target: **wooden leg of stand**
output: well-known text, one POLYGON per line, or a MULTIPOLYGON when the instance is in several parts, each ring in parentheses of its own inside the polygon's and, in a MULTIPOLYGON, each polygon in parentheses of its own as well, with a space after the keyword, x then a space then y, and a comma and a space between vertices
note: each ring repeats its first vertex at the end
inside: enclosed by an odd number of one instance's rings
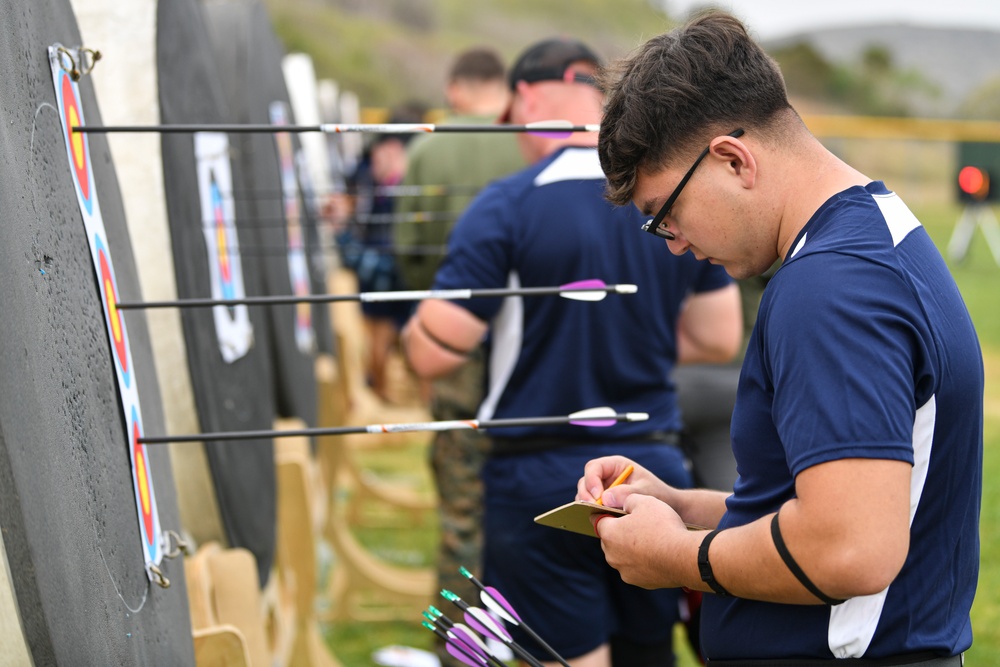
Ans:
POLYGON ((197 667, 251 667, 255 663, 251 663, 245 640, 240 632, 236 627, 223 625, 193 631, 193 640, 195 659, 197 667))
MULTIPOLYGON (((326 646, 319 631, 315 610, 318 590, 317 555, 317 496, 323 488, 306 440, 286 439, 275 453, 278 496, 277 558, 283 581, 293 582, 297 630, 289 663, 290 667, 340 667, 340 664, 326 646)), ((295 428, 299 427, 288 420, 282 420, 278 427, 295 428)))

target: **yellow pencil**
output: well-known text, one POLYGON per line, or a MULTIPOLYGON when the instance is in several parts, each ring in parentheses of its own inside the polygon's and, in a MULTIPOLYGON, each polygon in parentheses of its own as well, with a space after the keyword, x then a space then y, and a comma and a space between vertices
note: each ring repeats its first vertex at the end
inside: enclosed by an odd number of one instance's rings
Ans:
MULTIPOLYGON (((626 468, 612 483, 608 488, 609 489, 619 485, 623 483, 629 476, 634 470, 634 466, 630 464, 626 468)), ((596 504, 601 505, 603 504, 600 496, 595 501, 596 504)))

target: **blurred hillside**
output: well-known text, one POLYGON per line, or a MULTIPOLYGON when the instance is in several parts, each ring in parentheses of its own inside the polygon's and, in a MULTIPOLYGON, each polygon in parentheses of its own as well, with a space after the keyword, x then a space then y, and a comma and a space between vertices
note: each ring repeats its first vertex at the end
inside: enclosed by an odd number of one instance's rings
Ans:
MULTIPOLYGON (((621 56, 676 24, 650 0, 545 0, 476 0, 263 0, 287 50, 311 54, 319 77, 335 80, 343 90, 355 91, 362 107, 391 107, 414 101, 432 109, 444 109, 444 77, 454 55, 466 47, 492 44, 510 62, 530 43, 555 34, 570 35, 584 40, 609 59, 621 56)), ((1000 121, 1000 33, 984 30, 940 29, 894 24, 817 29, 762 44, 780 62, 794 107, 806 116, 817 115, 962 118, 1000 121)), ((894 132, 892 138, 849 138, 821 135, 829 147, 865 172, 877 175, 914 203, 947 201, 952 198, 956 148, 951 141, 900 138, 894 132)))
POLYGON ((765 47, 781 62, 790 91, 799 96, 825 100, 851 112, 860 114, 973 118, 985 120, 1000 120, 1000 31, 919 27, 901 23, 816 30, 766 42, 765 47))
MULTIPOLYGON (((445 106, 442 92, 445 73, 454 55, 467 47, 491 44, 510 62, 526 45, 557 33, 581 38, 609 59, 620 56, 674 25, 672 20, 648 0, 545 0, 477 0, 265 0, 276 30, 288 50, 311 54, 319 77, 333 79, 344 89, 356 92, 363 107, 388 107, 414 101, 435 109, 445 106)), ((780 62, 796 106, 805 111, 862 115, 958 117, 1000 120, 1000 32, 920 27, 900 24, 818 29, 763 44, 780 62)))
POLYGON ((667 17, 645 0, 548 0, 541 2, 534 0, 285 0, 264 0, 277 32, 289 52, 302 51, 312 56, 318 77, 336 80, 342 89, 355 91, 363 106, 391 106, 414 100, 433 107, 443 107, 445 74, 455 54, 470 46, 493 45, 509 63, 530 43, 554 35, 569 35, 583 40, 608 59, 622 56, 649 38, 672 27, 667 17))

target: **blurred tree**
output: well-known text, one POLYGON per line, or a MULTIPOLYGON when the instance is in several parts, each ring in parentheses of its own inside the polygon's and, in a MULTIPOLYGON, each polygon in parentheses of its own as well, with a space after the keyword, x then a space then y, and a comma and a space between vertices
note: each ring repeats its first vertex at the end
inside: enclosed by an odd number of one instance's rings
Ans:
POLYGON ((883 116, 910 116, 922 99, 934 99, 940 95, 939 89, 915 70, 899 70, 894 64, 891 52, 884 46, 872 45, 865 49, 858 63, 846 64, 831 64, 809 42, 800 42, 793 45, 775 50, 772 54, 782 67, 789 93, 795 96, 836 105, 856 114, 883 116))
POLYGON ((1000 76, 987 81, 965 98, 958 110, 958 115, 963 118, 982 120, 1000 120, 1000 76))
POLYGON ((924 96, 932 98, 940 94, 938 88, 926 80, 920 73, 913 70, 900 70, 896 68, 890 51, 882 45, 871 45, 862 54, 859 68, 848 66, 838 67, 837 84, 836 88, 857 113, 880 116, 910 116, 918 98, 924 96))
POLYGON ((424 99, 435 106, 444 106, 442 91, 447 68, 455 53, 475 45, 487 44, 497 48, 506 59, 513 59, 525 45, 552 35, 571 35, 584 41, 607 59, 621 56, 637 46, 641 40, 670 29, 672 21, 648 0, 548 0, 544 3, 533 0, 390 0, 262 0, 287 51, 302 51, 312 56, 318 77, 335 79, 343 90, 355 91, 364 107, 390 107, 412 98, 424 99))
POLYGON ((833 92, 834 67, 808 42, 799 42, 794 45, 773 51, 771 55, 779 62, 786 82, 786 87, 791 94, 815 100, 828 100, 833 92))

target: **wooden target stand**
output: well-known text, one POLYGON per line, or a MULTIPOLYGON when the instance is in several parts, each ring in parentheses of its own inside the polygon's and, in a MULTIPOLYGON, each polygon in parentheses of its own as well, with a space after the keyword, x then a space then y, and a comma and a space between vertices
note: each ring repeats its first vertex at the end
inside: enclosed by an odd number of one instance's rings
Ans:
MULTIPOLYGON (((426 518, 436 507, 436 499, 411 488, 380 482, 367 472, 359 461, 359 453, 379 449, 413 446, 413 434, 387 434, 316 438, 316 462, 328 489, 322 535, 333 548, 337 560, 325 592, 328 611, 319 617, 325 621, 378 621, 416 618, 432 602, 436 577, 433 568, 410 568, 389 563, 370 553, 353 534, 351 526, 392 523, 401 526, 401 517, 409 525, 426 518), (372 507, 382 508, 382 513, 373 518, 372 507)), ((338 302, 330 305, 339 354, 337 359, 320 359, 317 366, 320 426, 429 421, 429 413, 424 408, 385 405, 365 383, 363 370, 364 338, 361 311, 358 302, 338 302)), ((348 270, 341 269, 328 276, 330 293, 350 293, 358 291, 356 280, 348 270)))
MULTIPOLYGON (((367 472, 359 454, 374 450, 413 446, 413 434, 365 435, 317 439, 314 459, 324 485, 325 516, 318 539, 327 541, 333 548, 337 560, 324 595, 330 611, 320 616, 324 620, 379 620, 387 618, 408 619, 416 617, 433 594, 435 576, 432 570, 401 567, 386 563, 365 550, 352 533, 349 526, 372 525, 411 525, 428 517, 436 509, 436 499, 411 487, 383 483, 367 472)), ((359 303, 343 302, 328 305, 337 355, 320 355, 316 363, 318 402, 317 422, 320 427, 430 420, 428 409, 385 405, 366 384, 364 373, 365 337, 359 303)), ((294 54, 283 57, 284 74, 296 120, 301 123, 318 123, 330 110, 322 108, 320 90, 310 59, 303 54, 294 54)), ((328 192, 332 169, 324 138, 313 135, 300 136, 310 166, 311 180, 320 191, 328 192)), ((357 281, 351 272, 338 268, 327 273, 327 293, 357 293, 357 281)), ((340 138, 344 143, 358 138, 346 134, 340 138)), ((358 118, 341 118, 339 112, 336 117, 348 123, 358 118)), ((335 255, 328 264, 338 265, 335 255)))
MULTIPOLYGON (((340 353, 333 366, 322 362, 317 365, 317 381, 320 386, 320 421, 322 426, 359 425, 376 423, 424 422, 432 419, 428 410, 422 407, 387 405, 366 385, 364 371, 365 339, 360 305, 356 302, 339 302, 331 304, 336 340, 340 353)), ((357 453, 367 450, 413 446, 414 434, 383 433, 352 436, 330 441, 339 444, 336 448, 320 453, 325 476, 330 484, 340 475, 354 492, 355 501, 350 504, 349 520, 354 526, 366 523, 363 508, 373 502, 385 504, 397 514, 403 512, 408 523, 436 508, 436 500, 409 488, 379 482, 365 473, 357 461, 357 453)), ((347 269, 337 269, 328 279, 329 293, 356 293, 358 288, 355 276, 347 269)))
POLYGON ((185 561, 185 570, 192 625, 196 665, 258 665, 271 663, 263 618, 259 612, 263 604, 256 580, 256 563, 251 551, 239 548, 223 548, 216 542, 208 542, 200 547, 196 553, 185 561))

